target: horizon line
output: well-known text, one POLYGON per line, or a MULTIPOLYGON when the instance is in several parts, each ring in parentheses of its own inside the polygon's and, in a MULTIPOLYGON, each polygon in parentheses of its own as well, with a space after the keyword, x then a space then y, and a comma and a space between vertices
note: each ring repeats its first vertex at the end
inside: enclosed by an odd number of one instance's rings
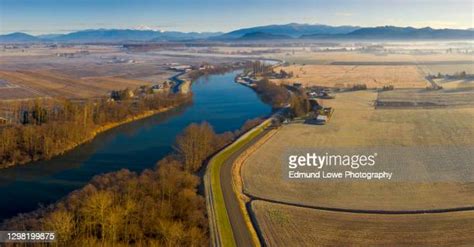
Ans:
POLYGON ((66 35, 72 33, 83 31, 110 30, 128 30, 141 31, 168 32, 193 33, 226 33, 242 29, 276 25, 274 26, 283 25, 289 25, 293 24, 302 25, 316 25, 336 27, 348 26, 362 28, 390 27, 410 28, 421 29, 425 28, 429 28, 437 30, 449 29, 466 30, 470 30, 474 29, 474 26, 468 27, 444 27, 422 26, 414 26, 410 25, 406 26, 400 26, 388 24, 384 25, 372 26, 362 26, 345 24, 343 25, 335 25, 316 23, 305 23, 289 22, 291 23, 260 25, 258 25, 243 27, 232 29, 229 31, 190 31, 168 30, 156 28, 132 27, 118 27, 104 28, 100 27, 92 28, 77 29, 67 30, 60 30, 56 31, 35 33, 35 31, 31 30, 22 30, 3 32, 5 31, 0 30, 0 35, 5 35, 17 33, 22 33, 27 34, 32 36, 51 35, 66 35))

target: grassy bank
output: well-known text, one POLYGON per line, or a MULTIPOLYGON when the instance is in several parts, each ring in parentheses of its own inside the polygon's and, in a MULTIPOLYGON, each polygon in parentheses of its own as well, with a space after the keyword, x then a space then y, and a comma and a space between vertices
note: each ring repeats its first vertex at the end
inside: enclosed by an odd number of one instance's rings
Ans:
POLYGON ((256 151, 263 145, 270 140, 273 135, 279 130, 277 129, 273 129, 268 132, 239 155, 239 157, 235 159, 232 169, 232 179, 234 192, 236 193, 239 203, 240 209, 243 215, 246 224, 249 229, 251 235, 255 246, 261 246, 260 240, 252 222, 251 217, 247 209, 246 203, 250 202, 252 200, 248 196, 243 193, 243 182, 241 174, 242 165, 244 164, 248 157, 256 151))
POLYGON ((211 236, 213 236, 213 241, 219 243, 218 246, 236 246, 235 240, 227 211, 221 186, 220 175, 221 169, 225 161, 230 158, 231 155, 236 152, 258 135, 263 132, 264 128, 270 123, 267 121, 262 124, 254 128, 243 135, 237 140, 217 154, 209 161, 205 179, 206 187, 206 195, 208 202, 208 209, 211 228, 211 236))

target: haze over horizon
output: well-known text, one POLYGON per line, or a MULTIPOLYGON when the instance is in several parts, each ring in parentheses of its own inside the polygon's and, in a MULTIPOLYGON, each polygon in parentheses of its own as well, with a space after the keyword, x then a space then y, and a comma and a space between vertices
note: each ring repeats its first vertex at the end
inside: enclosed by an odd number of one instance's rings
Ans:
POLYGON ((242 28, 274 24, 301 23, 331 25, 335 26, 346 25, 369 27, 390 25, 403 27, 410 26, 418 28, 423 27, 464 29, 473 27, 473 3, 469 0, 457 0, 448 2, 439 0, 428 1, 420 0, 415 1, 399 0, 386 1, 366 0, 352 0, 320 1, 300 0, 296 1, 286 0, 261 0, 255 1, 245 0, 241 1, 221 0, 190 1, 179 0, 151 1, 147 0, 127 1, 101 0, 68 0, 64 1, 54 0, 47 0, 39 2, 31 0, 0 0, 0 34, 16 32, 23 32, 35 35, 57 33, 66 33, 88 29, 135 29, 192 32, 226 32, 242 28))

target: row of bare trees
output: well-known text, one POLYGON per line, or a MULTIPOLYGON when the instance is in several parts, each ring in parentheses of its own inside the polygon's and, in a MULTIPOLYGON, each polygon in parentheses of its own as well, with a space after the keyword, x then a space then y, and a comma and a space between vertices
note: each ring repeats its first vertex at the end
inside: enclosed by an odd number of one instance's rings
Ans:
POLYGON ((176 139, 175 149, 181 159, 186 171, 195 172, 200 169, 203 161, 217 150, 222 148, 238 136, 261 123, 264 119, 258 118, 255 119, 252 119, 245 122, 241 129, 234 132, 227 132, 217 135, 210 124, 206 122, 199 124, 190 124, 176 139))
POLYGON ((291 112, 290 112, 292 117, 301 117, 305 116, 309 113, 311 109, 311 105, 308 99, 304 93, 300 94, 292 94, 290 98, 291 112))
POLYGON ((286 104, 287 104, 290 98, 290 95, 287 89, 282 86, 274 84, 266 78, 261 79, 254 84, 256 85, 255 89, 258 94, 262 100, 263 101, 268 104, 272 105, 274 107, 281 107, 286 104))
POLYGON ((284 85, 278 85, 273 83, 269 80, 266 77, 261 80, 257 81, 255 89, 258 94, 262 100, 266 103, 271 105, 276 108, 289 104, 291 109, 291 113, 292 117, 298 117, 305 116, 311 109, 311 105, 303 89, 294 89, 290 92, 284 85))
POLYGON ((194 70, 188 73, 187 74, 191 81, 194 81, 203 76, 207 76, 215 74, 222 74, 233 70, 237 68, 234 65, 230 64, 220 64, 222 65, 217 65, 203 69, 194 70))
POLYGON ((186 128, 182 134, 177 138, 175 148, 180 156, 181 156, 184 167, 187 171, 194 172, 198 170, 201 166, 202 161, 204 160, 220 147, 225 144, 228 140, 224 140, 215 134, 212 128, 207 122, 200 124, 192 124, 186 128))
POLYGON ((5 222, 2 229, 55 231, 58 239, 57 246, 127 246, 131 245, 146 246, 207 246, 207 221, 205 215, 205 203, 203 197, 197 194, 198 177, 184 170, 184 166, 177 160, 172 158, 167 158, 159 162, 156 169, 146 170, 139 174, 123 170, 96 177, 87 185, 81 189, 74 192, 58 203, 32 213, 21 215, 5 222))
POLYGON ((191 100, 190 95, 170 94, 154 94, 146 97, 121 101, 112 101, 105 99, 100 99, 77 101, 55 99, 39 101, 25 102, 10 108, 12 124, 0 127, 0 168, 41 159, 48 159, 65 151, 91 138, 99 128, 115 123, 123 121, 148 111, 177 106, 191 100))
POLYGON ((200 169, 203 163, 210 155, 229 143, 236 135, 260 123, 261 119, 249 120, 238 132, 230 133, 216 134, 208 123, 190 124, 176 140, 176 153, 169 156, 159 161, 154 169, 148 169, 138 174, 125 169, 107 174, 94 177, 92 181, 81 189, 73 192, 57 203, 30 213, 20 215, 4 222, 0 229, 56 231, 59 246, 205 246, 209 245, 205 203, 204 198, 198 194, 197 189, 201 181, 194 173, 200 169))
POLYGON ((248 67, 255 76, 268 74, 269 73, 273 72, 273 69, 271 65, 267 64, 266 65, 263 61, 257 60, 250 63, 252 64, 249 66, 248 67))

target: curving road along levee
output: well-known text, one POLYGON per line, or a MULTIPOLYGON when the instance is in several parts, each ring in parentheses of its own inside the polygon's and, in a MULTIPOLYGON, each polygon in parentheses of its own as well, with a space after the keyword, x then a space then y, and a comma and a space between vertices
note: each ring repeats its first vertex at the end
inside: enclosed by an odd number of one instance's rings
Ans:
POLYGON ((268 127, 271 123, 271 119, 267 119, 263 123, 247 132, 230 145, 212 157, 208 164, 204 178, 206 199, 210 228, 211 242, 212 246, 243 246, 247 247, 260 245, 254 229, 249 229, 250 219, 246 218, 243 211, 240 206, 239 201, 233 187, 232 172, 232 168, 235 160, 249 147, 255 143, 268 132, 268 127))

